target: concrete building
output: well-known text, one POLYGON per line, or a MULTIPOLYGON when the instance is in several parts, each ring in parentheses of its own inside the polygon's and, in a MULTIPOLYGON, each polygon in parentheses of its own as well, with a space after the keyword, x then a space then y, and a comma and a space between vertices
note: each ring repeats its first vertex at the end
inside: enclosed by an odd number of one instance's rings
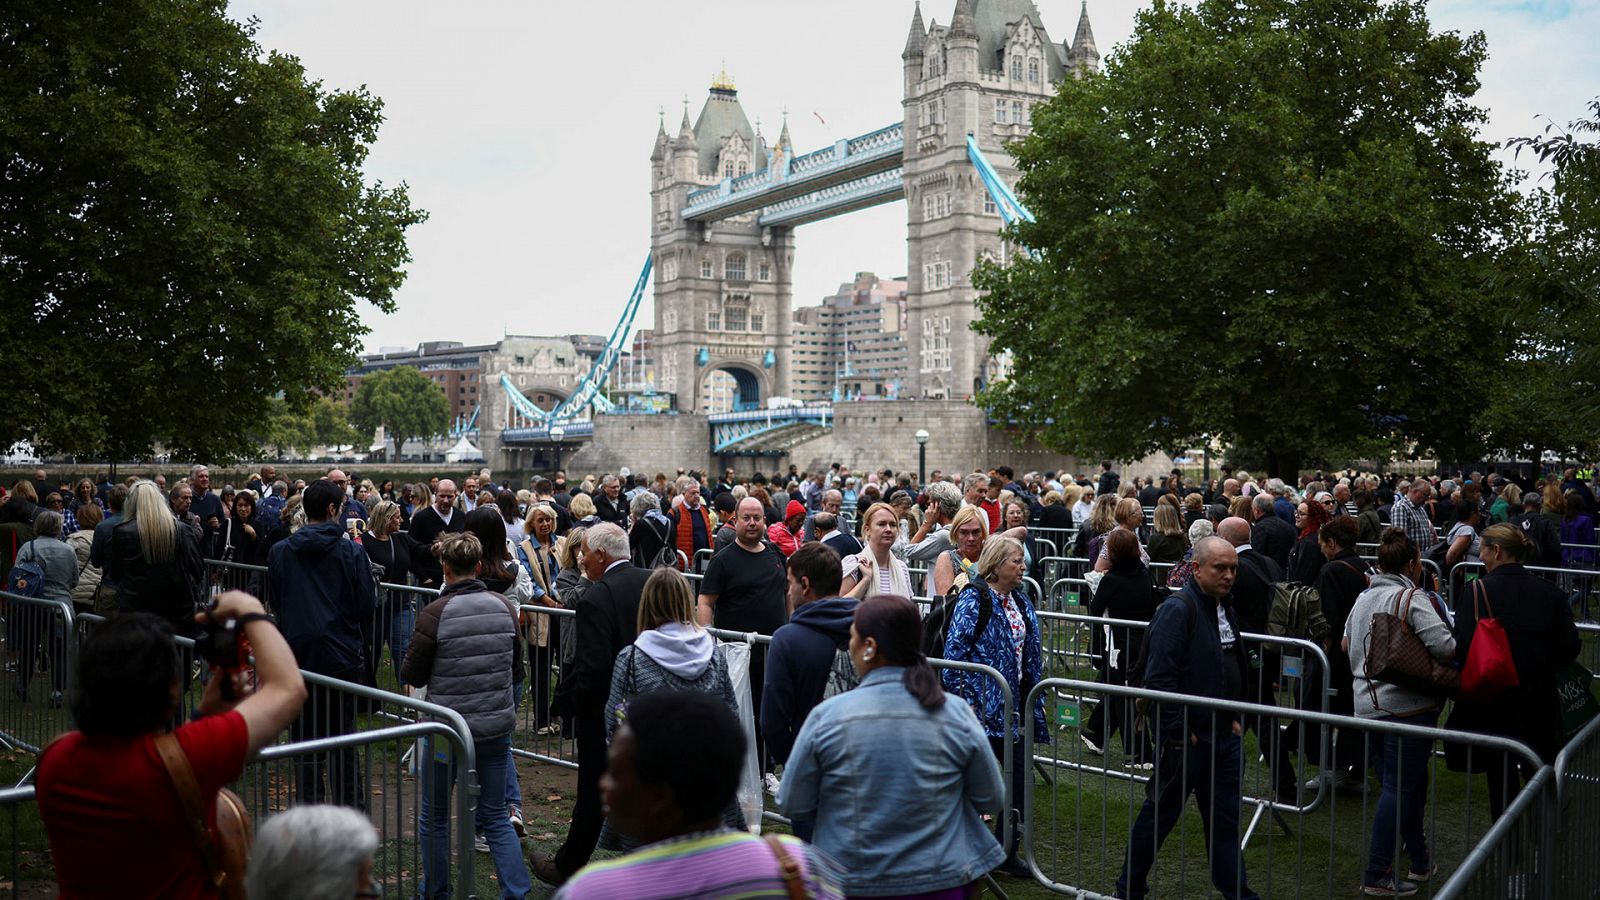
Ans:
POLYGON ((791 352, 791 397, 806 402, 857 399, 898 399, 908 378, 911 361, 907 340, 906 280, 884 280, 869 272, 857 272, 853 281, 841 285, 837 293, 824 299, 821 305, 796 309, 791 352))
POLYGON ((970 133, 1007 183, 1014 186, 1018 174, 1004 146, 1029 134, 1033 107, 1051 96, 1059 79, 1100 66, 1085 2, 1072 43, 1053 43, 1032 0, 957 0, 949 25, 924 25, 918 6, 904 50, 904 179, 908 224, 908 314, 913 361, 910 397, 967 399, 997 374, 987 351, 987 339, 971 330, 976 292, 969 276, 978 258, 999 259, 1003 253, 998 212, 967 157, 966 138, 970 133))
POLYGON ((353 400, 364 376, 401 366, 408 366, 415 369, 439 386, 449 401, 452 419, 469 419, 477 408, 482 390, 481 376, 484 356, 493 353, 498 344, 469 345, 456 341, 431 341, 420 344, 413 350, 389 351, 363 356, 357 366, 346 372, 342 399, 347 403, 353 400))

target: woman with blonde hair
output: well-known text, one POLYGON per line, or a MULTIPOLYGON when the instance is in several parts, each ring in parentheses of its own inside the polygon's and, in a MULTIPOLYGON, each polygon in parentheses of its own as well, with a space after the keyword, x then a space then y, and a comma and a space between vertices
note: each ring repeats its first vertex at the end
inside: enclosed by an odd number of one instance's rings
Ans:
POLYGON ((1079 522, 1079 528, 1073 547, 1073 556, 1079 558, 1092 558, 1090 554, 1090 545, 1093 539, 1110 531, 1115 525, 1115 511, 1119 500, 1114 494, 1108 493, 1097 496, 1094 500, 1087 520, 1079 522))
MULTIPOLYGON (((1160 563, 1176 563, 1182 560, 1188 547, 1186 531, 1176 505, 1176 503, 1157 503, 1155 511, 1155 527, 1147 546, 1147 551, 1150 561, 1160 563)), ((1165 495, 1163 500, 1171 496, 1165 495)))
MULTIPOLYGON (((530 506, 523 524, 524 537, 516 543, 516 557, 530 577, 533 589, 532 605, 550 608, 562 608, 557 583, 563 570, 559 561, 554 534, 557 518, 552 506, 543 503, 530 506)), ((553 656, 561 644, 561 620, 548 614, 533 613, 527 615, 523 634, 529 645, 530 690, 533 697, 535 728, 539 733, 554 733, 549 710, 551 684, 550 673, 557 661, 553 656)))
POLYGON ((123 508, 123 520, 112 529, 112 542, 104 573, 117 587, 116 604, 120 612, 147 610, 166 620, 179 635, 191 635, 195 629, 194 613, 204 598, 204 570, 197 531, 179 525, 160 489, 152 481, 142 480, 134 485, 123 508))
POLYGON ((865 546, 860 553, 850 555, 841 560, 843 577, 840 589, 841 596, 867 597, 876 594, 889 594, 905 597, 912 596, 909 570, 905 563, 891 552, 898 535, 899 516, 890 504, 879 502, 869 507, 863 519, 862 536, 865 546))
MULTIPOLYGON (((1143 508, 1135 498, 1125 497, 1117 501, 1114 511, 1114 529, 1131 531, 1138 539, 1138 533, 1144 522, 1143 508)), ((1112 563, 1102 534, 1099 540, 1091 542, 1090 553, 1095 560, 1094 571, 1104 573, 1110 569, 1112 563)), ((1148 567, 1150 558, 1141 541, 1140 546, 1141 561, 1148 567)))
POLYGON ((932 575, 935 596, 942 596, 948 593, 952 586, 968 583, 975 577, 975 568, 988 536, 988 515, 981 507, 968 505, 960 508, 951 521, 949 528, 953 549, 940 554, 935 563, 932 575))
POLYGON ((596 505, 588 494, 581 493, 573 496, 569 509, 575 522, 588 526, 598 522, 596 505))
MULTIPOLYGON (((695 597, 687 579, 673 567, 655 568, 643 587, 637 613, 635 640, 619 652, 614 663, 609 694, 605 707, 608 744, 621 723, 625 722, 628 701, 638 695, 662 691, 689 691, 709 693, 721 701, 737 717, 739 710, 726 658, 717 651, 717 640, 695 622, 695 597)), ((638 844, 605 824, 598 845, 607 850, 633 850, 638 844)), ((723 826, 744 831, 745 821, 736 799, 723 809, 723 826)))
MULTIPOLYGON (((554 560, 556 567, 554 591, 564 609, 574 610, 592 583, 585 576, 582 569, 583 548, 588 527, 579 525, 573 528, 555 544, 554 560)), ((564 669, 574 663, 576 647, 576 627, 559 629, 560 664, 564 669)))
MULTIPOLYGON (((400 507, 394 501, 382 500, 374 504, 369 512, 361 544, 371 563, 382 569, 382 582, 402 584, 412 565, 414 546, 407 534, 398 531, 402 517, 400 507)), ((397 681, 415 624, 417 612, 416 593, 382 590, 378 593, 380 602, 370 648, 374 665, 380 657, 386 642, 389 646, 397 681)))

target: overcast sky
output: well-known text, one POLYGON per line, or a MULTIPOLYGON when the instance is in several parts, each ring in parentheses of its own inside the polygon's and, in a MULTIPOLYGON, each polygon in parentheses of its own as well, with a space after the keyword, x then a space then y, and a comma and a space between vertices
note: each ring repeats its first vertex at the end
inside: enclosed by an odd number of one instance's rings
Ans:
MULTIPOLYGON (((602 4, 507 0, 442 3, 413 0, 232 0, 231 15, 259 17, 262 46, 301 58, 310 76, 333 88, 366 87, 384 100, 386 121, 367 165, 369 177, 410 186, 411 198, 432 217, 409 233, 413 258, 394 315, 371 315, 368 350, 434 339, 492 342, 503 334, 610 333, 649 250, 649 161, 661 108, 674 134, 688 95, 691 117, 697 115, 713 76, 726 64, 747 113, 773 141, 786 108, 796 149, 802 153, 900 120, 902 50, 914 4, 909 0, 812 0, 803 4, 765 0, 615 0, 602 4)), ((1488 140, 1533 133, 1547 114, 1563 124, 1583 113, 1584 102, 1600 93, 1600 0, 1433 0, 1428 7, 1436 30, 1484 30, 1491 50, 1478 100, 1489 110, 1488 140)), ((905 207, 897 202, 800 229, 793 280, 795 305, 813 305, 860 269, 894 277, 905 274, 905 207)), ((1103 55, 1128 38, 1139 2, 1089 0, 1091 21, 1103 55)), ((1038 0, 1043 22, 1055 41, 1071 38, 1079 0, 1038 0)), ((955 0, 931 0, 923 16, 947 23, 955 0)), ((635 327, 653 324, 653 305, 647 296, 635 327)))

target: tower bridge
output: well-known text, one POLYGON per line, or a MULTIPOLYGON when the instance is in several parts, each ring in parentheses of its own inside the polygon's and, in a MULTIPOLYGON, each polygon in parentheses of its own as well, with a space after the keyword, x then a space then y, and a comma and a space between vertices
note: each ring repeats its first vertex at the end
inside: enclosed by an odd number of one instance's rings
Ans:
POLYGON ((728 453, 782 448, 839 427, 850 417, 768 410, 756 428, 748 415, 772 397, 789 396, 795 228, 902 198, 906 201, 910 377, 899 402, 965 400, 1001 371, 988 352, 988 341, 971 329, 976 313, 970 273, 979 260, 1001 258, 1003 224, 1026 214, 1010 189, 1018 176, 1005 145, 1029 134, 1033 107, 1051 97, 1059 80, 1098 69, 1100 60, 1084 0, 1072 39, 1057 42, 1046 30, 1034 0, 955 0, 948 24, 924 20, 919 3, 914 10, 902 55, 902 102, 896 122, 806 153, 795 152, 786 121, 775 143, 751 127, 731 77, 719 75, 692 123, 687 103, 675 134, 661 120, 650 156, 652 210, 650 251, 612 339, 573 392, 553 411, 519 401, 508 383, 500 421, 476 423, 479 430, 500 429, 499 443, 507 447, 535 445, 550 438, 550 426, 582 419, 595 444, 604 441, 605 397, 601 390, 624 345, 646 285, 653 287, 656 388, 675 399, 675 413, 701 420, 703 452, 728 453), (735 414, 703 420, 703 386, 716 371, 731 374, 736 386, 735 414))

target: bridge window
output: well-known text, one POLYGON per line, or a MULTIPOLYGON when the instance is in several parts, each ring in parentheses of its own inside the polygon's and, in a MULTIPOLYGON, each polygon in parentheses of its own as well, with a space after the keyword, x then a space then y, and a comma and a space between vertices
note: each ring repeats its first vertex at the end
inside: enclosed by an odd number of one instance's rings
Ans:
POLYGON ((742 297, 731 297, 723 303, 723 322, 725 331, 734 332, 743 332, 748 330, 750 312, 748 298, 742 297))
POLYGON ((1002 98, 995 101, 994 119, 995 123, 1004 124, 1008 122, 1008 102, 1002 98))
POLYGON ((1040 74, 1040 67, 1038 59, 1029 59, 1028 64, 1028 81, 1031 83, 1038 83, 1040 74))
POLYGON ((719 312, 715 311, 707 312, 707 331, 721 331, 721 316, 719 312))
POLYGON ((707 279, 714 277, 713 263, 710 257, 702 257, 700 268, 700 277, 707 279))
POLYGON ((765 282, 770 280, 770 264, 765 259, 759 262, 758 271, 759 280, 765 282))
POLYGON ((997 215, 998 211, 995 201, 992 195, 985 191, 984 198, 983 211, 985 215, 997 215))
POLYGON ((747 163, 741 160, 737 165, 737 175, 742 176, 746 175, 748 170, 747 163))
POLYGON ((724 164, 723 174, 724 178, 730 178, 734 177, 734 164, 731 159, 724 164))
POLYGON ((678 276, 676 256, 668 255, 664 259, 662 265, 662 276, 663 280, 668 281, 675 280, 678 276))
POLYGON ((1012 103, 1012 117, 1014 122, 1018 124, 1022 124, 1026 122, 1026 110, 1024 102, 1020 100, 1014 100, 1012 103))
POLYGON ((730 253, 725 260, 725 271, 724 276, 726 280, 743 281, 747 279, 746 256, 742 253, 730 253))
POLYGON ((1011 75, 1012 79, 1019 81, 1023 79, 1023 64, 1020 56, 1013 56, 1011 63, 1011 75))

